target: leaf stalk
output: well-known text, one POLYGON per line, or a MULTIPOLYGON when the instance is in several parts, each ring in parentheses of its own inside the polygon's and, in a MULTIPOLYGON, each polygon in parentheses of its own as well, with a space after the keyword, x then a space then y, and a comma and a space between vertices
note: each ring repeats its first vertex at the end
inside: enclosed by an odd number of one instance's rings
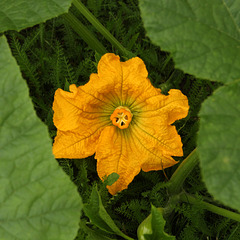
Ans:
POLYGON ((182 186, 185 180, 197 164, 198 162, 198 154, 196 149, 194 149, 182 163, 181 163, 172 176, 169 182, 170 184, 168 188, 169 194, 172 195, 178 194, 181 192, 182 188, 182 186))
POLYGON ((94 50, 95 50, 102 55, 108 52, 107 51, 105 48, 91 32, 70 12, 68 13, 63 15, 63 16, 73 29, 77 34, 79 34, 86 43, 94 50))
POLYGON ((212 212, 230 219, 240 222, 240 214, 226 209, 222 208, 206 202, 198 199, 190 195, 191 194, 182 193, 180 196, 180 201, 196 205, 196 204, 199 205, 205 209, 212 212))
POLYGON ((84 5, 81 1, 77 0, 73 0, 72 4, 76 7, 79 11, 104 37, 114 46, 120 51, 122 55, 127 57, 130 58, 135 56, 135 55, 122 46, 122 44, 105 28, 99 21, 84 5))

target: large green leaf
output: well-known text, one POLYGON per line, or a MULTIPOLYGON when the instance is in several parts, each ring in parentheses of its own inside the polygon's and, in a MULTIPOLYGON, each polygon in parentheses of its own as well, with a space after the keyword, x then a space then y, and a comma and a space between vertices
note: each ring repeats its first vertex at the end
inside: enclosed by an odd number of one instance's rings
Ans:
POLYGON ((240 103, 239 99, 240 87, 240 81, 236 82, 220 88, 204 102, 200 112, 201 119, 200 120, 200 126, 198 142, 198 147, 203 178, 209 191, 216 199, 233 208, 240 210, 240 103))
POLYGON ((36 25, 49 19, 57 16, 63 13, 67 12, 71 4, 71 0, 0 0, 0 7, 1 11, 0 16, 0 32, 8 30, 19 30, 36 25))
POLYGON ((240 33, 239 29, 240 23, 240 0, 190 0, 140 0, 140 6, 142 18, 148 35, 153 43, 160 46, 163 50, 170 51, 176 64, 176 67, 181 69, 188 73, 195 75, 200 78, 224 82, 230 82, 240 78, 240 33))
POLYGON ((37 118, 30 99, 28 95, 28 89, 15 60, 12 56, 5 37, 1 37, 0 42, 0 142, 0 240, 7 240, 13 239, 24 240, 72 240, 77 233, 82 204, 80 196, 78 195, 76 187, 58 165, 51 152, 52 145, 48 134, 47 127, 37 118))

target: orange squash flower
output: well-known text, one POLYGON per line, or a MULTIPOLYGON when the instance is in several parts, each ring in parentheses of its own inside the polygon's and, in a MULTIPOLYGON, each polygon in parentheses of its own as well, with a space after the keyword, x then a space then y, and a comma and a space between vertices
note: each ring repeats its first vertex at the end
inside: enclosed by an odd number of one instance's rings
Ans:
POLYGON ((57 134, 53 146, 53 153, 56 158, 85 158, 95 153, 95 159, 97 159, 97 171, 100 178, 102 179, 114 172, 120 176, 118 180, 112 185, 108 187, 109 192, 113 195, 122 190, 127 188, 135 176, 139 173, 142 168, 143 171, 160 170, 172 166, 177 163, 171 156, 183 156, 181 139, 172 123, 179 119, 186 117, 189 109, 187 97, 178 90, 172 89, 167 96, 162 94, 160 89, 154 88, 150 82, 144 62, 138 57, 133 58, 125 62, 120 62, 120 57, 108 52, 100 60, 98 64, 98 73, 91 74, 89 82, 82 86, 70 85, 70 92, 66 92, 61 89, 56 90, 53 106, 54 114, 53 119, 54 123, 57 128, 57 134))

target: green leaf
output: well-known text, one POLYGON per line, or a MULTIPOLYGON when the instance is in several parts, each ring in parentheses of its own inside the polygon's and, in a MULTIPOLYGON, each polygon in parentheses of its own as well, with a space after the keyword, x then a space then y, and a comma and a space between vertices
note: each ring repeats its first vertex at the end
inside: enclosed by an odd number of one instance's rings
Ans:
POLYGON ((175 240, 175 236, 171 236, 164 231, 164 227, 166 222, 163 217, 163 213, 162 209, 158 208, 157 208, 152 205, 151 212, 151 214, 140 224, 137 232, 138 234, 138 239, 141 240, 175 240))
POLYGON ((91 230, 89 228, 88 233, 88 235, 86 239, 87 240, 117 240, 117 239, 110 237, 112 238, 110 238, 106 236, 105 236, 97 231, 91 230))
POLYGON ((152 205, 151 211, 152 215, 152 219, 151 223, 152 227, 152 233, 150 238, 148 237, 149 240, 160 240, 158 239, 165 240, 173 240, 176 238, 173 236, 171 236, 166 233, 165 234, 164 227, 166 222, 163 217, 163 213, 162 210, 158 209, 152 205))
POLYGON ((198 148, 203 178, 209 191, 216 199, 233 208, 240 210, 240 163, 239 159, 240 153, 240 136, 239 132, 240 128, 240 102, 239 98, 240 88, 240 81, 236 81, 236 82, 220 88, 203 103, 200 113, 200 125, 198 141, 198 148))
POLYGON ((0 124, 0 150, 1 154, 0 167, 0 238, 6 240, 49 240, 72 240, 77 233, 79 220, 82 206, 80 197, 77 192, 76 186, 72 183, 68 177, 58 165, 52 154, 52 144, 48 134, 47 128, 39 119, 36 115, 31 101, 28 95, 28 89, 15 60, 12 56, 5 37, 0 37, 0 107, 1 111, 0 124))
POLYGON ((110 174, 106 179, 105 181, 104 179, 104 183, 107 187, 107 185, 110 186, 116 182, 119 178, 119 175, 116 173, 114 172, 110 174))
POLYGON ((25 28, 30 27, 45 21, 51 18, 56 17, 59 15, 67 12, 71 4, 71 0, 36 0, 38 1, 32 0, 1 0, 0 3, 1 14, 0 15, 0 32, 8 30, 20 30, 25 28))
POLYGON ((88 216, 92 223, 102 230, 112 234, 116 234, 126 239, 131 239, 119 230, 119 229, 109 215, 105 209, 103 205, 99 194, 96 188, 93 188, 89 204, 84 204, 84 211, 87 216, 88 216))
POLYGON ((86 238, 86 240, 115 240, 117 239, 107 236, 107 233, 98 229, 95 229, 93 230, 86 226, 86 224, 82 222, 80 222, 80 228, 87 234, 89 235, 86 238))
POLYGON ((140 0, 140 9, 144 24, 148 35, 154 44, 160 46, 163 50, 170 51, 177 67, 188 73, 195 75, 200 78, 205 78, 210 80, 219 81, 226 83, 240 78, 240 33, 239 29, 240 23, 240 0, 227 0, 223 1, 217 0, 190 0, 140 0))

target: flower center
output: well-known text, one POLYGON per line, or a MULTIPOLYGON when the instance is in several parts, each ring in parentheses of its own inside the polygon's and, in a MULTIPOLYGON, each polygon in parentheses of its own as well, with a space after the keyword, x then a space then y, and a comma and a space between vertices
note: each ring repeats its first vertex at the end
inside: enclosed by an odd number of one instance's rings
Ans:
POLYGON ((112 120, 113 125, 114 125, 120 128, 121 129, 126 129, 129 125, 132 119, 132 114, 130 110, 126 107, 120 106, 115 109, 110 118, 110 120, 112 120))

